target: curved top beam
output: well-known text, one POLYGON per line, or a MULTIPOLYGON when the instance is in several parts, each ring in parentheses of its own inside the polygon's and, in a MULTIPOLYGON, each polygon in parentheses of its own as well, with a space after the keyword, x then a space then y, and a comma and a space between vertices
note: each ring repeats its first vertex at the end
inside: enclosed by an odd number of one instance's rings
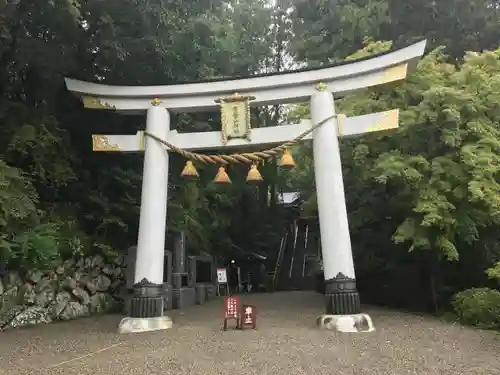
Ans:
POLYGON ((409 46, 372 57, 329 67, 311 70, 302 70, 269 75, 203 82, 157 86, 114 86, 81 81, 65 78, 67 89, 82 98, 86 108, 109 109, 121 111, 137 111, 149 109, 153 97, 158 97, 164 106, 173 111, 191 112, 214 109, 218 106, 216 100, 236 93, 256 97, 250 104, 254 106, 260 105, 305 102, 314 91, 317 83, 322 82, 327 86, 328 90, 338 95, 344 95, 368 87, 396 81, 406 78, 408 70, 414 67, 424 52, 426 44, 425 39, 409 46))

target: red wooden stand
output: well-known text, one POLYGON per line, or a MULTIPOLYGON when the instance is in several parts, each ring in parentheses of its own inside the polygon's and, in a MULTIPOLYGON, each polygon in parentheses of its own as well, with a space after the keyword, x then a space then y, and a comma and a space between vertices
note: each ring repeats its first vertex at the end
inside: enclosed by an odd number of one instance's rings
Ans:
POLYGON ((254 305, 243 305, 241 310, 240 325, 241 330, 242 328, 243 330, 245 326, 250 326, 253 328, 251 329, 256 329, 257 321, 257 311, 254 305))
POLYGON ((223 327, 224 331, 227 330, 227 324, 228 320, 232 319, 236 320, 236 329, 240 328, 240 320, 241 314, 240 301, 240 297, 236 296, 224 296, 224 325, 223 327))

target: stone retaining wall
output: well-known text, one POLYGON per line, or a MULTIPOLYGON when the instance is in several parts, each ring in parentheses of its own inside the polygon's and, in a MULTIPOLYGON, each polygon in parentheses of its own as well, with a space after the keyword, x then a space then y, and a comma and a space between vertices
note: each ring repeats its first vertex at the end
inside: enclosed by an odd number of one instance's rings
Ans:
POLYGON ((0 279, 0 329, 6 329, 36 324, 47 323, 57 320, 70 320, 89 315, 108 312, 119 309, 122 302, 119 297, 124 286, 125 280, 124 268, 125 266, 123 257, 117 257, 114 261, 106 263, 101 255, 77 260, 67 260, 53 270, 47 271, 31 270, 22 276, 17 272, 9 272, 0 279))

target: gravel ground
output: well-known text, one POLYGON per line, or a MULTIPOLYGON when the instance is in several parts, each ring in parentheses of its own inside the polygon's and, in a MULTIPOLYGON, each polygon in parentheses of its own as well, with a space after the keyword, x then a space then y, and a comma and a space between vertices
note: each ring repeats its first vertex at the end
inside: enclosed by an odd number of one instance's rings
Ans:
POLYGON ((339 334, 315 329, 315 320, 323 308, 322 298, 318 294, 303 292, 290 292, 248 296, 243 300, 259 307, 258 330, 234 331, 221 332, 222 300, 216 300, 204 305, 186 309, 184 313, 171 311, 175 326, 172 330, 135 335, 119 335, 115 333, 120 316, 105 316, 0 333, 0 375, 38 374, 91 375, 131 375, 176 374, 206 375, 225 374, 237 375, 294 374, 397 375, 414 374, 493 375, 500 374, 500 334, 466 328, 434 319, 396 312, 366 308, 374 320, 376 332, 365 334, 339 334))

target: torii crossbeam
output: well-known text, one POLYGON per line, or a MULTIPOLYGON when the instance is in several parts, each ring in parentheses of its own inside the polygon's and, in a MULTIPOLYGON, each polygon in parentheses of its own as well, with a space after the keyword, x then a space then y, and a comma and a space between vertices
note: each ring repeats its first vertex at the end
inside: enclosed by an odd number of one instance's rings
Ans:
MULTIPOLYGON (((303 120, 298 123, 271 127, 252 129, 252 140, 236 139, 230 140, 226 145, 222 144, 220 131, 183 133, 179 133, 175 130, 169 131, 168 138, 169 142, 178 148, 190 151, 215 150, 258 146, 263 147, 283 143, 295 138, 313 125, 311 120, 303 120)), ((394 129, 398 127, 399 110, 394 110, 353 117, 347 117, 338 124, 337 134, 342 137, 347 137, 385 130, 394 129)), ((145 150, 145 138, 143 130, 133 135, 104 135, 100 134, 92 136, 93 144, 93 151, 110 152, 140 152, 145 150)), ((303 138, 304 141, 312 139, 312 133, 303 138)))
MULTIPOLYGON (((331 118, 305 138, 313 141, 314 164, 324 272, 326 288, 326 312, 318 321, 319 326, 345 332, 370 331, 374 329, 370 317, 361 313, 359 295, 357 291, 345 199, 338 136, 353 136, 375 131, 398 128, 398 109, 389 111, 341 119, 341 115, 335 116, 334 96, 343 96, 368 87, 403 80, 424 53, 426 42, 422 41, 412 45, 368 58, 324 68, 225 80, 220 80, 165 86, 111 86, 66 79, 67 88, 80 97, 87 108, 114 110, 121 113, 147 112, 146 132, 185 150, 209 150, 271 145, 288 141, 326 119, 331 118), (252 106, 310 101, 311 120, 304 120, 297 124, 265 128, 251 129, 251 140, 240 138, 222 142, 220 132, 180 133, 170 130, 169 112, 190 112, 212 110, 218 106, 217 100, 235 93, 253 97, 252 106)), ((168 167, 169 153, 163 144, 139 132, 134 135, 93 135, 93 147, 94 151, 145 152, 138 242, 134 281, 136 285, 135 296, 132 300, 131 316, 121 321, 120 332, 134 332, 169 328, 173 323, 164 315, 162 292, 168 186, 168 167)))

